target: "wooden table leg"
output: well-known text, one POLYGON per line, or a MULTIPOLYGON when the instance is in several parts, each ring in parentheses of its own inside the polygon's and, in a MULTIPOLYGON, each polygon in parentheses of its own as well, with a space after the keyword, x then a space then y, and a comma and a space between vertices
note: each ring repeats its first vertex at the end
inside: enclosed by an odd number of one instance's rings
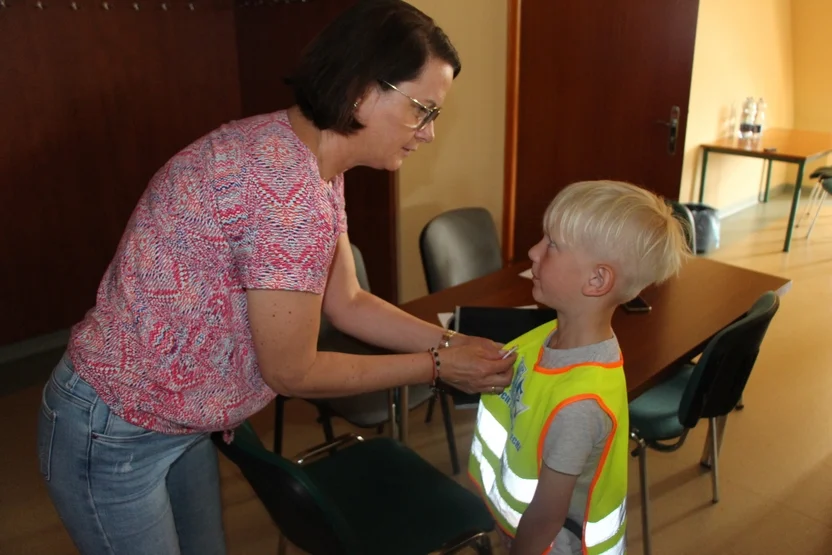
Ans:
POLYGON ((706 174, 709 152, 706 148, 703 151, 703 155, 700 186, 699 197, 699 202, 701 205, 704 201, 705 185, 706 174))
POLYGON ((798 209, 800 193, 805 169, 805 160, 799 163, 799 165, 793 198, 790 214, 783 251, 789 253, 796 214, 798 209))
POLYGON ((767 169, 767 173, 765 189, 764 193, 763 202, 766 203, 769 201, 770 190, 771 174, 772 172, 773 160, 769 160, 766 161, 768 165, 767 169))

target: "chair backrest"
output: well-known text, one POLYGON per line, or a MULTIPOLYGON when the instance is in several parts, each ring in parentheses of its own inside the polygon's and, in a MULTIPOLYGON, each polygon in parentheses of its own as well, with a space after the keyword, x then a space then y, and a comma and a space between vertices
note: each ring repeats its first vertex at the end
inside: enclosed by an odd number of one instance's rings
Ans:
POLYGON ((359 545, 335 506, 319 490, 309 478, 303 468, 266 449, 249 423, 246 422, 235 430, 233 442, 227 444, 220 433, 213 434, 212 439, 219 451, 238 467, 284 536, 291 542, 305 552, 312 553, 341 554, 355 551, 352 546, 359 545))
POLYGON ((443 213, 432 219, 422 230, 419 241, 422 261, 429 293, 434 292, 472 280, 502 268, 502 256, 496 228, 490 213, 484 208, 473 207, 452 210, 443 213))
POLYGON ((696 253, 696 235, 695 230, 696 228, 694 216, 690 209, 682 203, 668 200, 674 215, 682 222, 688 245, 691 253, 696 253))
MULTIPOLYGON (((369 280, 363 256, 360 250, 354 244, 350 244, 355 262, 356 273, 359 284, 362 289, 369 292, 370 288, 369 280)), ((321 313, 319 336, 319 342, 324 341, 334 333, 339 333, 324 315, 321 313)))
POLYGON ((357 276, 360 287, 364 290, 370 292, 370 285, 364 259, 362 254, 358 247, 351 243, 351 248, 355 262, 357 276))
POLYGON ((700 419, 727 415, 735 408, 741 396, 757 358, 761 344, 772 319, 779 307, 779 298, 774 292, 768 292, 761 296, 744 317, 723 329, 709 342, 695 368, 682 398, 679 411, 679 420, 685 427, 693 428, 700 419))

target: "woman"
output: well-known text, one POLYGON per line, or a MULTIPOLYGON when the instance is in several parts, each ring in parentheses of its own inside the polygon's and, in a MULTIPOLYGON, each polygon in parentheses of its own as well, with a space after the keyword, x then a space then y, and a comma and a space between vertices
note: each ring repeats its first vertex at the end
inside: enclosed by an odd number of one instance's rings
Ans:
POLYGON ((39 425, 40 466, 54 504, 81 553, 153 554, 224 552, 217 460, 208 433, 233 428, 272 401, 276 394, 304 397, 344 396, 404 385, 432 383, 439 377, 468 392, 500 391, 509 381, 513 356, 503 360, 498 347, 483 339, 448 334, 359 289, 346 230, 342 172, 359 165, 395 171, 407 156, 434 137, 433 123, 461 65, 449 38, 427 16, 400 0, 359 2, 326 29, 306 51, 291 82, 298 103, 290 109, 226 124, 177 153, 153 178, 132 215, 115 256, 100 285, 96 305, 74 329, 67 352, 45 388, 39 425), (321 311, 343 332, 404 355, 360 356, 315 351, 321 311))

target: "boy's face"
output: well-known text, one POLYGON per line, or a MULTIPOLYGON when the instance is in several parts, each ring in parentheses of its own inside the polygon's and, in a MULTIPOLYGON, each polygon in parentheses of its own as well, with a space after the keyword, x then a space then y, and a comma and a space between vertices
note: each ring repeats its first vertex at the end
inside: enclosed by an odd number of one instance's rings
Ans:
POLYGON ((560 242, 558 237, 545 235, 539 242, 529 250, 529 256, 532 261, 533 287, 533 297, 537 302, 561 311, 579 308, 579 304, 589 297, 598 297, 608 293, 613 279, 611 267, 596 262, 586 253, 567 247, 560 242))

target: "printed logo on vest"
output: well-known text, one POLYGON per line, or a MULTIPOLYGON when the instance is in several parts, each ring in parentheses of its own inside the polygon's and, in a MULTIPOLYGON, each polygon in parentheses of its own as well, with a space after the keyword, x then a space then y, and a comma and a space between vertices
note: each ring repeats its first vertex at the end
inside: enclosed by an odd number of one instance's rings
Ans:
POLYGON ((512 381, 509 395, 510 397, 508 402, 510 410, 511 420, 511 430, 513 433, 516 417, 530 408, 522 403, 522 399, 524 392, 524 388, 525 376, 527 372, 527 368, 525 362, 525 356, 520 361, 512 381))

